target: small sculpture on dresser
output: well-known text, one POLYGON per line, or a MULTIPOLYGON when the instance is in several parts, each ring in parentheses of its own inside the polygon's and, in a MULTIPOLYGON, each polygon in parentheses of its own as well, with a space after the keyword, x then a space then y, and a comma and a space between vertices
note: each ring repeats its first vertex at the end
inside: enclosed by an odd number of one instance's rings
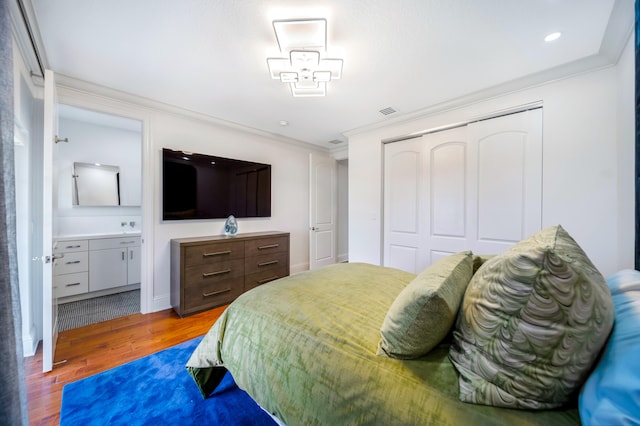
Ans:
POLYGON ((237 234, 238 228, 238 224, 236 219, 233 215, 229 215, 225 222, 225 234, 228 235, 233 236, 237 234))

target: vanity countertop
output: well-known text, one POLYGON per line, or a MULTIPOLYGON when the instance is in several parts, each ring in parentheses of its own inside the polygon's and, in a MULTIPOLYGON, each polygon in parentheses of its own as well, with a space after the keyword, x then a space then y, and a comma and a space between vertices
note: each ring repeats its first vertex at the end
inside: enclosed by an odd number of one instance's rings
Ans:
POLYGON ((141 231, 128 231, 126 232, 100 233, 88 234, 63 235, 55 236, 53 238, 54 241, 64 241, 86 239, 107 238, 130 237, 141 236, 141 231))

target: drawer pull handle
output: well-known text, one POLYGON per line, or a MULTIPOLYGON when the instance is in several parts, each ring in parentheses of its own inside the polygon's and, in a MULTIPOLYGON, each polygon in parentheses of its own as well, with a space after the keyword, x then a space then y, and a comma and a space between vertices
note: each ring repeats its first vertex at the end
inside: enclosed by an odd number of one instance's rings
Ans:
POLYGON ((81 284, 80 282, 76 282, 78 283, 74 283, 66 284, 66 287, 70 287, 77 286, 81 284))
POLYGON ((81 248, 81 245, 71 245, 69 246, 64 247, 67 249, 81 248))
POLYGON ((203 297, 208 297, 217 295, 229 292, 232 290, 229 288, 226 289, 220 290, 206 293, 202 293, 203 297))
POLYGON ((209 253, 203 253, 203 257, 209 257, 214 256, 227 255, 232 253, 232 251, 231 250, 227 250, 225 251, 209 253))
POLYGON ((134 244, 137 242, 135 241, 121 241, 120 244, 134 244))
POLYGON ((69 261, 64 263, 68 265, 73 264, 78 264, 82 262, 79 260, 75 260, 77 261, 69 261))
POLYGON ((272 261, 271 261, 260 263, 256 266, 260 267, 267 266, 279 263, 279 261, 278 260, 274 260, 272 261))
POLYGON ((276 275, 277 276, 275 276, 268 278, 257 281, 258 284, 263 284, 274 280, 280 278, 280 277, 276 275))
POLYGON ((205 278, 218 275, 229 273, 231 272, 231 269, 228 269, 224 270, 214 272, 204 273, 203 274, 203 278, 205 278))
POLYGON ((279 244, 275 243, 277 244, 272 244, 263 246, 259 246, 258 249, 259 250, 261 250, 275 248, 279 247, 279 244))

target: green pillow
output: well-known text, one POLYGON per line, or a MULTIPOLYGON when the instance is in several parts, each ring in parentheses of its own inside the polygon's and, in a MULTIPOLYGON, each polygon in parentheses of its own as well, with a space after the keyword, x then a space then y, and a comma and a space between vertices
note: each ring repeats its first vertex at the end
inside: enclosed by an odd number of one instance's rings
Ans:
POLYGON ((544 230, 485 262, 472 278, 467 288, 458 317, 449 356, 459 373, 459 399, 465 402, 523 409, 550 409, 566 404, 584 381, 611 331, 614 315, 613 300, 604 278, 569 234, 559 225, 544 230))
POLYGON ((466 287, 472 275, 473 260, 471 252, 467 251, 448 256, 433 264, 422 272, 401 291, 390 307, 381 327, 381 338, 378 345, 378 355, 402 359, 418 358, 426 354, 446 337, 453 325, 466 287))

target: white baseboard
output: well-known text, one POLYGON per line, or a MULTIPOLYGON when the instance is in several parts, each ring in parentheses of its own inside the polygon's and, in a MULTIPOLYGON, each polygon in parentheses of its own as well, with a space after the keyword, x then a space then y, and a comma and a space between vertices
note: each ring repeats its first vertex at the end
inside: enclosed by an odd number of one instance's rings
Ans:
POLYGON ((309 263, 304 262, 306 263, 300 263, 295 265, 291 265, 290 268, 290 275, 292 275, 309 270, 309 263))
POLYGON ((26 357, 34 356, 36 352, 38 344, 39 344, 39 340, 36 336, 36 331, 35 326, 32 326, 28 333, 23 334, 22 338, 23 346, 23 356, 26 357))
POLYGON ((348 253, 344 253, 337 256, 337 262, 340 263, 348 262, 348 253))
POLYGON ((172 308, 170 301, 170 295, 168 294, 166 295, 154 297, 152 305, 150 312, 156 312, 172 308))

